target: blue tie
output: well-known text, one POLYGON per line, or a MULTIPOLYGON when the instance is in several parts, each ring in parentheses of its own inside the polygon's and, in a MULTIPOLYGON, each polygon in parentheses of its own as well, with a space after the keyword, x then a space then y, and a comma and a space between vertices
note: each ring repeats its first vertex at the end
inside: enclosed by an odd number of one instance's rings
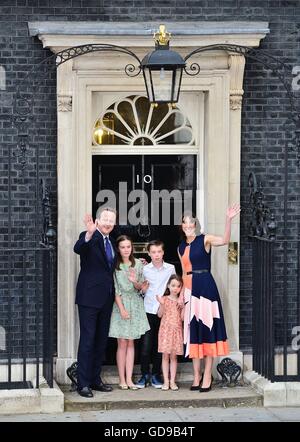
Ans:
POLYGON ((113 254, 110 242, 109 241, 108 237, 105 237, 105 250, 107 259, 110 267, 112 266, 113 262, 113 254))

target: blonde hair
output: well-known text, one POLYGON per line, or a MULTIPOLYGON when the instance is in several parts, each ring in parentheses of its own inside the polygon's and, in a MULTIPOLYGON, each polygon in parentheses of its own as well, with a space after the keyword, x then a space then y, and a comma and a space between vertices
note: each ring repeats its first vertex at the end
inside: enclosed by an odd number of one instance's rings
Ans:
POLYGON ((181 235, 184 240, 185 236, 185 235, 182 229, 182 223, 184 223, 186 218, 190 218, 191 220, 195 225, 195 231, 196 235, 199 235, 201 232, 201 225, 198 218, 194 213, 190 211, 185 211, 181 219, 181 225, 178 227, 180 227, 181 235))

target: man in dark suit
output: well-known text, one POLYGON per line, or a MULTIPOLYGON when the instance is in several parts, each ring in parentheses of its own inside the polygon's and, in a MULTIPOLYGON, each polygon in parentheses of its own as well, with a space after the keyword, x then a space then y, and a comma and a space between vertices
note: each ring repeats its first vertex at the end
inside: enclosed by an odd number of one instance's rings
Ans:
POLYGON ((114 209, 101 207, 94 223, 91 215, 86 215, 84 220, 86 227, 86 231, 82 232, 74 247, 74 252, 80 255, 80 263, 81 267, 76 290, 76 303, 78 307, 80 327, 80 339, 78 351, 78 367, 77 371, 78 393, 84 397, 93 397, 92 390, 108 392, 113 388, 104 384, 100 378, 102 363, 106 347, 114 297, 113 273, 117 254, 114 240, 108 236, 116 224, 116 213, 114 209))

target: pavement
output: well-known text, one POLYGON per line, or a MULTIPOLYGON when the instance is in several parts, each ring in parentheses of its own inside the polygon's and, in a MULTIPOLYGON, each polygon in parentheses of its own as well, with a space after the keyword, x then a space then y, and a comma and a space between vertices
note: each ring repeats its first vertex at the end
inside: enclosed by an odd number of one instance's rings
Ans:
POLYGON ((60 414, 40 414, 12 415, 0 416, 0 422, 99 422, 106 423, 106 428, 109 428, 109 423, 128 422, 126 423, 139 422, 153 422, 157 424, 165 422, 181 423, 190 422, 300 422, 300 408, 274 408, 252 407, 232 407, 228 408, 214 407, 207 407, 201 408, 192 406, 185 408, 162 408, 120 409, 95 411, 67 412, 60 414))
POLYGON ((83 398, 75 392, 70 391, 70 385, 60 386, 65 396, 65 412, 60 414, 33 414, 29 414, 6 415, 0 415, 0 423, 5 422, 98 422, 104 424, 105 428, 114 427, 110 424, 120 423, 123 427, 128 423, 153 423, 157 427, 164 422, 182 424, 191 422, 300 422, 300 408, 293 408, 283 407, 279 408, 263 407, 263 396, 252 389, 246 382, 240 381, 233 387, 224 386, 220 381, 215 381, 212 390, 206 393, 190 392, 191 381, 188 382, 178 382, 179 391, 164 391, 150 387, 136 391, 130 390, 120 390, 117 385, 113 385, 113 391, 109 393, 94 392, 94 397, 90 399, 83 398))

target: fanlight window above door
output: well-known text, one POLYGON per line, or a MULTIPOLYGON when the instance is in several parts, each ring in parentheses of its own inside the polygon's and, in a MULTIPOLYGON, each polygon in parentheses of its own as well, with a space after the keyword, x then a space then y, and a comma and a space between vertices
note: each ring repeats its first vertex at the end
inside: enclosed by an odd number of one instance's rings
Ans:
POLYGON ((195 141, 191 125, 187 117, 178 108, 173 108, 166 104, 161 104, 154 108, 145 96, 130 96, 114 103, 98 118, 94 126, 93 133, 93 145, 109 145, 113 144, 118 145, 122 144, 131 145, 144 145, 177 144, 194 145, 195 141))

